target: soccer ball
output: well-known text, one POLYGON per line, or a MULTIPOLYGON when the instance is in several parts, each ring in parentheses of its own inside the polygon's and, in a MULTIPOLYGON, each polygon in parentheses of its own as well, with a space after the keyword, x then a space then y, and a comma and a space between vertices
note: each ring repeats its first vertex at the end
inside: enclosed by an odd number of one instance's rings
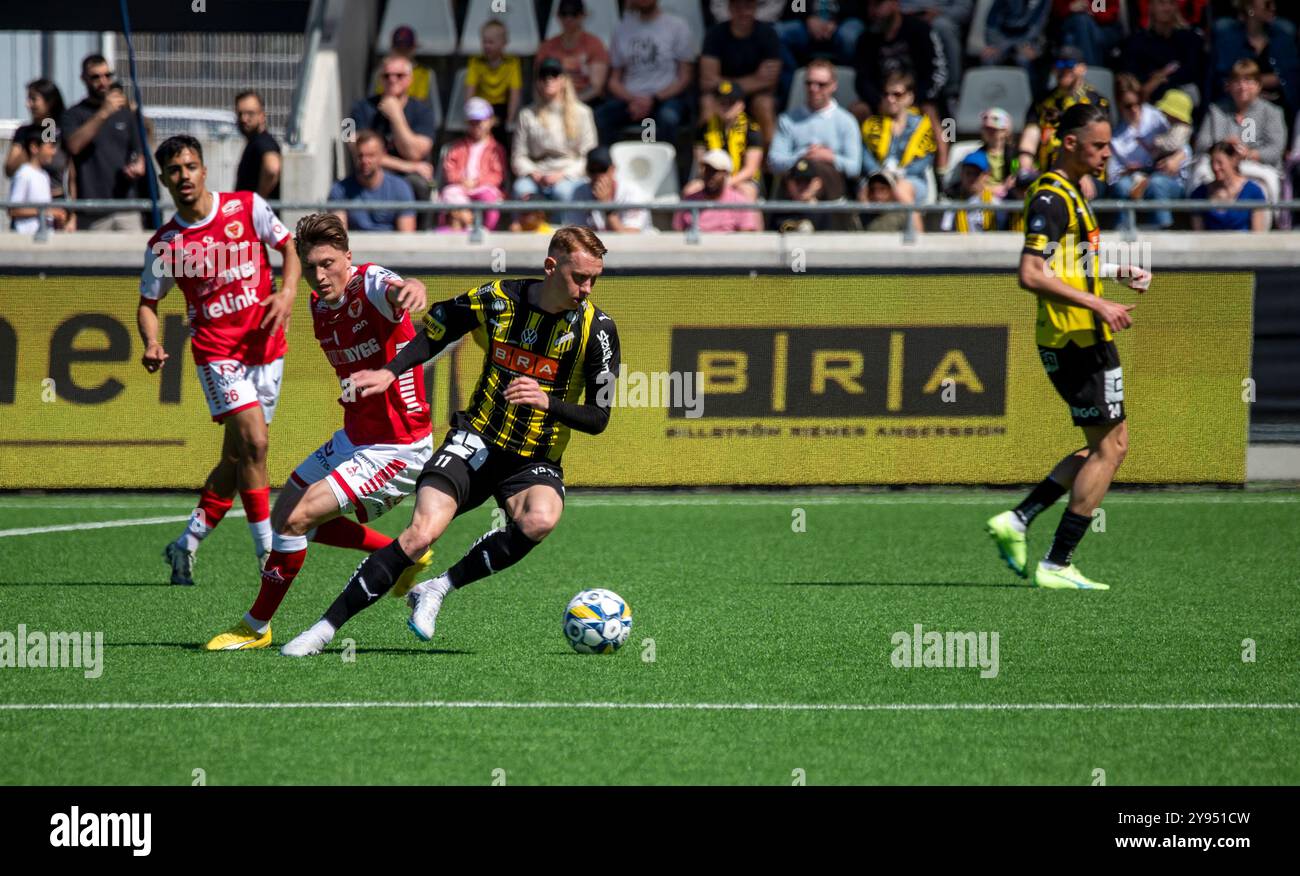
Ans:
POLYGON ((614 592, 604 589, 590 589, 579 593, 569 602, 564 614, 564 634, 573 648, 580 653, 613 653, 624 643, 630 633, 632 622, 632 615, 626 602, 614 592))

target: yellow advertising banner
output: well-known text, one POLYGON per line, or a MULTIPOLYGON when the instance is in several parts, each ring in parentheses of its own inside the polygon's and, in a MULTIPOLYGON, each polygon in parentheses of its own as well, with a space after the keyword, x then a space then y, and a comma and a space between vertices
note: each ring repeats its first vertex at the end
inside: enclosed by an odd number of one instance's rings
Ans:
MULTIPOLYGON (((600 436, 575 434, 563 461, 568 484, 585 486, 1016 483, 1038 481, 1057 459, 1084 442, 1043 371, 1034 340, 1034 301, 1008 274, 959 274, 605 277, 593 296, 617 323, 623 359, 609 428, 600 436)), ((136 280, 126 277, 0 277, 0 488, 189 488, 200 484, 219 454, 222 430, 211 422, 189 356, 181 295, 175 293, 162 302, 163 342, 172 356, 159 374, 146 374, 135 329, 136 280)), ((1248 273, 1166 273, 1142 296, 1108 282, 1107 295, 1136 303, 1133 328, 1118 337, 1131 450, 1118 479, 1140 483, 1241 482, 1245 476, 1253 276, 1248 273)), ((338 382, 312 338, 304 288, 290 331, 281 398, 271 429, 270 468, 275 485, 341 425, 338 382)), ((428 371, 436 438, 454 409, 466 399, 484 363, 481 347, 465 341, 428 371)), ((424 277, 434 299, 452 297, 489 277, 424 277)))

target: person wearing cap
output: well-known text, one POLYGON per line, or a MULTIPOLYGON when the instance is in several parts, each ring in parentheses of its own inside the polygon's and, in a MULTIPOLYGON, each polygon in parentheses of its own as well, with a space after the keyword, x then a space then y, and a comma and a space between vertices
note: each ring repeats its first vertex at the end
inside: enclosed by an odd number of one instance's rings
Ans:
POLYGON ((914 83, 910 73, 896 71, 887 75, 881 95, 880 113, 869 117, 862 123, 863 151, 863 172, 868 174, 885 167, 900 174, 898 189, 901 200, 910 203, 926 202, 929 194, 927 172, 933 167, 936 150, 934 131, 929 118, 914 107, 914 83))
MULTIPOLYGON (((411 63, 412 71, 408 92, 411 99, 429 103, 434 74, 432 68, 419 62, 416 56, 417 41, 415 32, 409 25, 400 25, 394 29, 390 38, 390 49, 389 54, 404 57, 411 63)), ((378 68, 373 77, 372 94, 379 95, 384 94, 384 81, 382 75, 382 68, 378 68)))
POLYGON ((999 107, 990 107, 981 113, 981 124, 980 141, 990 166, 990 184, 994 189, 995 195, 1001 199, 1007 198, 1011 190, 1015 186, 1020 167, 1017 151, 1010 146, 1010 140, 1012 124, 1010 113, 999 107))
MULTIPOLYGON (((730 157, 734 171, 731 177, 731 185, 754 200, 758 197, 765 143, 757 125, 749 117, 745 110, 744 91, 737 83, 724 79, 719 81, 714 93, 715 114, 702 119, 694 148, 697 165, 705 153, 715 150, 724 150, 730 157)), ((686 183, 682 191, 683 197, 693 195, 703 187, 702 176, 686 183)))
MULTIPOLYGON (((827 200, 840 200, 825 197, 825 179, 814 162, 802 158, 795 162, 781 180, 779 200, 811 204, 827 200)), ((771 227, 782 233, 807 233, 830 230, 833 217, 828 213, 795 213, 770 216, 771 227)))
POLYGON ((572 200, 575 192, 584 182, 587 154, 598 144, 592 109, 577 99, 572 83, 557 59, 549 58, 540 64, 534 86, 535 100, 520 112, 511 150, 511 168, 514 174, 513 193, 517 199, 531 194, 558 201, 572 200))
POLYGON ((825 59, 816 59, 807 66, 805 74, 806 103, 789 109, 779 117, 777 131, 769 150, 767 160, 769 169, 775 174, 787 173, 798 161, 806 161, 822 181, 818 189, 821 199, 832 200, 844 197, 848 181, 856 179, 860 172, 862 159, 862 135, 854 116, 838 104, 834 97, 838 84, 834 65, 825 59))
POLYGON ((1120 19, 1121 3, 1097 3, 1092 0, 1053 0, 1052 21, 1059 29, 1063 45, 1080 49, 1084 62, 1096 66, 1106 66, 1110 55, 1119 45, 1125 34, 1120 19))
MULTIPOLYGON (((1067 109, 1077 103, 1094 104, 1109 114, 1110 102, 1086 81, 1087 68, 1082 51, 1075 46, 1064 46, 1058 51, 1054 66, 1057 83, 1056 88, 1029 110, 1019 143, 1020 166, 1040 170, 1050 167, 1060 144, 1056 129, 1059 120, 1067 109)), ((1085 177, 1082 184, 1085 197, 1095 197, 1096 187, 1091 177, 1085 177)))
POLYGON ((603 96, 608 75, 610 58, 607 48, 599 38, 585 29, 586 9, 583 0, 559 0, 556 14, 562 29, 558 35, 541 43, 535 58, 535 71, 546 59, 554 59, 560 62, 564 71, 570 76, 579 100, 594 106, 603 96))
POLYGON ((985 13, 982 45, 973 46, 981 64, 986 66, 1014 64, 1024 70, 1033 82, 1039 81, 1037 66, 1047 44, 1046 29, 1053 0, 994 0, 985 13))
POLYGON ((692 106, 693 67, 696 54, 689 27, 683 18, 660 8, 658 0, 627 0, 625 13, 613 31, 610 48, 612 70, 607 83, 608 98, 597 108, 596 121, 602 143, 612 143, 626 125, 642 126, 646 119, 654 119, 654 140, 675 145, 680 126, 690 118, 692 106))
MULTIPOLYGON (((442 167, 444 184, 440 193, 440 200, 449 204, 464 204, 472 202, 496 202, 504 199, 504 189, 506 157, 504 148, 491 134, 495 116, 492 106, 483 98, 473 97, 466 102, 467 133, 451 145, 444 158, 442 167)), ((452 210, 447 214, 444 226, 452 230, 468 230, 473 225, 473 216, 470 210, 452 210)), ((499 211, 485 211, 483 225, 490 230, 496 229, 499 218, 499 211)))
POLYGON ((1180 89, 1193 99, 1193 104, 1199 103, 1200 89, 1204 83, 1207 66, 1204 33, 1185 24, 1175 0, 1152 0, 1148 10, 1149 25, 1131 34, 1125 42, 1121 56, 1120 68, 1134 75, 1141 82, 1143 100, 1149 103, 1156 103, 1171 89, 1180 89))
POLYGON ((773 25, 756 19, 757 0, 728 0, 729 19, 713 26, 706 35, 699 63, 700 112, 703 118, 715 114, 714 94, 721 81, 725 79, 734 83, 745 97, 749 117, 754 119, 763 133, 764 144, 770 142, 776 126, 775 96, 782 65, 780 39, 773 25))
MULTIPOLYGON (((731 182, 734 170, 730 155, 721 148, 705 152, 700 161, 702 187, 688 195, 683 195, 681 201, 705 201, 744 204, 751 203, 752 199, 735 188, 731 182)), ((698 232, 707 233, 760 231, 762 227, 760 214, 752 210, 738 209, 734 210, 705 210, 700 212, 698 232)), ((674 215, 673 230, 683 231, 691 227, 693 217, 689 211, 681 211, 674 215)))
MULTIPOLYGON (((1107 174, 1107 196, 1123 200, 1176 200, 1186 195, 1183 183, 1179 176, 1158 172, 1157 159, 1169 157, 1159 153, 1155 140, 1169 131, 1169 124, 1162 112, 1142 100, 1142 87, 1136 76, 1122 72, 1115 80, 1115 95, 1119 110, 1119 121, 1111 142, 1112 151, 1107 174)), ((1156 227, 1163 229, 1173 226, 1173 216, 1169 210, 1155 211, 1153 219, 1156 227)), ((1127 214, 1121 214, 1121 222, 1127 222, 1127 214)))
MULTIPOLYGON (((868 203, 901 203, 896 190, 897 179, 892 172, 881 169, 867 176, 859 199, 868 203)), ((902 232, 907 226, 910 214, 901 211, 867 213, 862 215, 863 230, 869 232, 902 232)))
POLYGON ((467 64, 465 78, 466 97, 482 97, 491 105, 500 124, 494 130, 495 136, 504 143, 508 143, 508 128, 514 124, 521 103, 522 87, 522 67, 519 57, 504 53, 509 41, 508 29, 502 21, 494 18, 484 23, 480 30, 481 54, 471 57, 467 64))
MULTIPOLYGON (((981 149, 968 154, 959 165, 957 201, 980 207, 998 203, 999 199, 990 183, 990 166, 987 154, 981 149)), ((986 209, 967 209, 946 211, 939 217, 938 230, 944 232, 968 233, 998 230, 1004 223, 997 211, 986 209)))
MULTIPOLYGON (((605 146, 597 146, 588 153, 586 161, 587 181, 576 190, 573 200, 603 202, 612 206, 653 200, 653 194, 639 191, 618 181, 609 148, 605 146)), ((644 209, 599 209, 588 211, 570 210, 563 214, 562 224, 587 226, 597 231, 630 232, 655 231, 649 211, 644 209)))

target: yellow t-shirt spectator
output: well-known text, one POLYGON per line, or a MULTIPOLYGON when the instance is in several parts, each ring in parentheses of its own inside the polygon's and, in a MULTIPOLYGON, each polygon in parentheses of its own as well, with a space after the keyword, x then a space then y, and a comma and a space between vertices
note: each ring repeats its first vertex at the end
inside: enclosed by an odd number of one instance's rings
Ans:
POLYGON ((498 66, 493 68, 484 56, 475 56, 469 59, 466 76, 466 87, 474 89, 474 95, 482 98, 494 105, 506 104, 511 89, 522 89, 522 73, 519 58, 514 56, 504 56, 498 66))

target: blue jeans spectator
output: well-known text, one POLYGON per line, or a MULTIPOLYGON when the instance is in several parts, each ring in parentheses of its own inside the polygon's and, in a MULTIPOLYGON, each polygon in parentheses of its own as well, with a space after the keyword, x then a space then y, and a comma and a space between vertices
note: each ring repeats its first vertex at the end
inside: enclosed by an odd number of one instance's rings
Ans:
POLYGON ((1063 23, 1061 40, 1063 45, 1075 46, 1083 52, 1085 63, 1090 66, 1109 67, 1110 52, 1118 46, 1123 36, 1122 30, 1119 25, 1100 26, 1087 12, 1070 14, 1063 23))
POLYGON ((519 176, 514 181, 512 189, 514 199, 519 200, 541 197, 547 200, 565 202, 574 200, 577 192, 586 181, 581 178, 571 178, 563 177, 549 186, 541 186, 529 176, 519 176))
MULTIPOLYGON (((1186 196, 1182 182, 1178 179, 1162 173, 1155 173, 1150 175, 1141 200, 1180 200, 1186 196)), ((1131 174, 1120 178, 1108 186, 1104 196, 1118 200, 1129 200, 1136 180, 1131 174)), ((1172 210, 1157 210, 1152 212, 1152 221, 1158 229, 1169 229, 1173 224, 1172 210)), ((1130 212, 1120 213, 1119 227, 1128 229, 1130 212)))
MULTIPOLYGON (((655 123, 655 141, 671 144, 676 147, 678 134, 681 126, 692 114, 688 91, 664 101, 656 100, 650 114, 655 123)), ((626 101, 611 97, 594 110, 596 126, 601 143, 613 143, 621 128, 641 122, 630 118, 626 101)))
POLYGON ((804 20, 778 21, 773 24, 781 40, 782 56, 782 70, 779 77, 778 90, 778 106, 785 106, 795 70, 807 63, 816 54, 826 54, 828 48, 832 59, 836 65, 851 66, 855 65, 855 50, 858 39, 865 28, 864 22, 856 18, 849 18, 840 22, 829 44, 813 42, 810 37, 804 20))

